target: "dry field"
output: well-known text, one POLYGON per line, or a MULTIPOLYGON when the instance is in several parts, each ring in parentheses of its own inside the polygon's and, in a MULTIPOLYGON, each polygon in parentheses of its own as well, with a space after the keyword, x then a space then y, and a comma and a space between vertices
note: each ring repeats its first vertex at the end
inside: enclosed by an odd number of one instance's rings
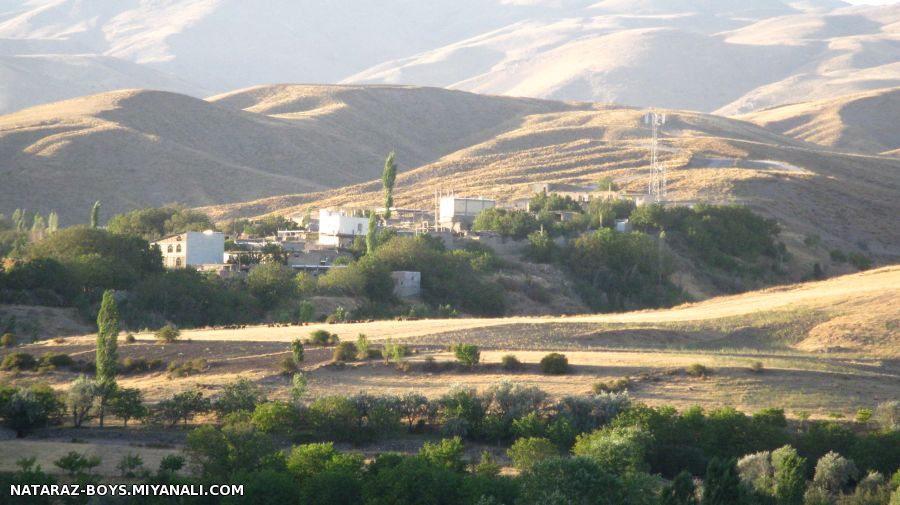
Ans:
MULTIPOLYGON (((588 316, 394 321, 325 325, 184 330, 180 342, 164 345, 155 343, 151 333, 138 333, 134 344, 120 344, 120 357, 159 359, 167 363, 204 358, 209 362, 208 371, 174 379, 165 370, 119 377, 121 386, 142 388, 151 403, 192 386, 214 396, 222 385, 244 376, 258 382, 272 398, 287 398, 290 380, 279 373, 278 362, 288 355, 287 342, 324 328, 351 342, 364 332, 375 345, 388 339, 408 344, 413 351, 407 371, 379 360, 331 366, 331 348, 307 348, 304 367, 309 379, 309 397, 360 392, 400 394, 414 390, 435 398, 457 383, 480 389, 505 379, 541 387, 554 396, 589 393, 594 382, 630 377, 629 392, 638 400, 649 404, 732 406, 750 412, 770 406, 783 407, 792 418, 805 411, 818 419, 840 414, 850 418, 857 409, 900 397, 900 284, 900 267, 890 267, 824 281, 725 297, 666 310, 588 316), (471 372, 442 365, 454 361, 446 346, 458 342, 474 343, 482 348, 482 363, 471 372), (572 368, 568 375, 550 376, 541 373, 537 362, 549 351, 565 353, 572 368), (698 362, 713 371, 703 379, 690 376, 683 369, 698 362), (504 370, 499 362, 505 354, 515 354, 523 366, 513 371, 504 370), (435 359, 437 371, 425 364, 428 357, 435 359), (759 373, 750 369, 756 361, 763 365, 759 373)), ((114 419, 109 428, 55 429, 24 441, 0 441, 0 469, 11 469, 19 457, 35 455, 46 469, 67 450, 102 454, 107 475, 116 474, 111 465, 127 452, 140 453, 149 467, 181 444, 185 431, 163 432, 141 428, 122 431, 114 419)), ((92 334, 30 344, 17 349, 38 355, 49 351, 68 352, 76 359, 90 360, 94 351, 92 334)), ((0 379, 22 384, 44 380, 63 391, 77 374, 63 370, 45 374, 0 372, 0 379)), ((400 440, 391 443, 413 445, 422 441, 400 440)))

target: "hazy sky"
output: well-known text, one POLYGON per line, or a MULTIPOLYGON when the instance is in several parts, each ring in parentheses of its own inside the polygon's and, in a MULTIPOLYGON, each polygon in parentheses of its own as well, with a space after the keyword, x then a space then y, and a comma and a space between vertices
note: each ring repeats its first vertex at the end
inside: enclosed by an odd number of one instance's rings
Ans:
POLYGON ((892 4, 900 2, 900 0, 845 0, 852 4, 863 5, 861 4, 879 5, 883 5, 892 4))

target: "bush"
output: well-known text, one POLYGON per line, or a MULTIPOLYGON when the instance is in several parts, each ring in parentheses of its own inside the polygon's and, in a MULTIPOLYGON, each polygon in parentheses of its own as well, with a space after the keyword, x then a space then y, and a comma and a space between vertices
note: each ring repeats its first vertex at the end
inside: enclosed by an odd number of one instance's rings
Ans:
POLYGON ((856 479, 859 472, 854 462, 843 457, 839 454, 832 451, 821 457, 816 464, 813 484, 833 494, 838 494, 846 491, 850 483, 856 479))
POLYGON ((128 344, 132 344, 136 342, 136 339, 133 334, 130 333, 125 336, 124 342, 128 344))
POLYGON ((213 408, 220 418, 223 418, 229 414, 240 411, 253 412, 257 405, 266 401, 265 395, 259 386, 248 379, 240 378, 235 382, 225 385, 222 392, 213 404, 213 408))
POLYGON ((329 332, 326 330, 316 330, 310 334, 310 336, 307 340, 307 344, 314 345, 323 346, 336 345, 340 340, 338 336, 329 332))
POLYGON ((303 362, 305 356, 303 342, 299 339, 294 339, 290 345, 291 356, 295 364, 299 366, 299 364, 303 362))
POLYGON ((698 378, 704 378, 711 374, 711 370, 705 366, 699 363, 695 363, 685 368, 685 373, 690 376, 698 378))
POLYGON ((847 257, 848 262, 859 270, 869 270, 872 266, 872 260, 868 257, 861 253, 855 252, 851 252, 847 257))
POLYGON ((351 342, 340 342, 335 348, 333 354, 333 361, 340 362, 352 361, 357 358, 358 350, 355 344, 351 342))
POLYGON ((291 375, 297 372, 299 368, 295 360, 292 356, 284 356, 280 362, 279 366, 281 375, 291 375))
POLYGON ((359 414, 353 402, 345 396, 325 396, 317 399, 310 405, 308 413, 310 424, 319 436, 337 441, 354 441, 356 436, 357 421, 359 414))
POLYGON ((251 417, 251 422, 255 428, 264 433, 269 433, 290 434, 296 429, 300 421, 300 414, 296 407, 290 403, 273 401, 273 402, 262 403, 257 405, 251 417))
POLYGON ((476 345, 460 343, 453 346, 452 349, 458 362, 468 368, 474 367, 480 361, 480 350, 476 345))
POLYGON ((628 387, 632 384, 632 379, 625 377, 627 378, 620 378, 608 383, 604 382, 597 382, 592 385, 592 390, 594 394, 611 393, 616 393, 626 391, 628 387))
POLYGON ((172 324, 167 324, 161 328, 155 333, 155 337, 158 342, 163 343, 172 343, 176 341, 180 335, 180 330, 172 324))
POLYGON ((461 472, 465 470, 465 464, 463 460, 464 447, 460 436, 447 439, 443 439, 439 442, 435 443, 426 442, 420 450, 419 455, 434 465, 443 467, 456 472, 461 472))
POLYGON ((200 359, 188 360, 182 363, 176 362, 170 362, 167 369, 169 373, 170 377, 177 378, 188 376, 193 374, 200 373, 207 371, 210 367, 208 361, 201 357, 200 359))
POLYGON ((754 373, 760 373, 764 370, 764 366, 763 362, 759 361, 754 361, 750 366, 750 371, 754 373))
POLYGON ((568 359, 565 355, 557 353, 551 353, 546 355, 541 359, 540 364, 541 371, 546 374, 559 375, 567 373, 569 369, 568 359))
POLYGON ((512 461, 514 467, 522 471, 530 469, 539 462, 559 455, 559 451, 551 441, 545 438, 519 438, 510 448, 507 453, 512 461))
POLYGON ((17 344, 17 340, 14 334, 10 333, 4 333, 0 338, 0 346, 10 348, 8 347, 13 347, 17 344))
POLYGON ((361 360, 365 360, 369 359, 370 355, 370 346, 367 338, 365 334, 359 333, 356 344, 357 354, 357 359, 361 360))
POLYGON ((33 370, 37 365, 37 360, 31 354, 22 352, 15 352, 6 356, 0 364, 0 369, 17 371, 24 370, 33 370))
POLYGON ((510 370, 508 371, 516 370, 521 367, 521 363, 515 355, 510 354, 504 355, 501 359, 501 363, 504 370, 510 370))
POLYGON ((645 456, 648 444, 648 436, 636 428, 624 428, 612 427, 599 430, 592 433, 579 435, 572 451, 575 455, 591 459, 607 471, 614 474, 624 474, 649 471, 649 467, 645 460, 645 456))
POLYGON ((144 358, 136 358, 126 357, 122 362, 119 369, 122 373, 126 374, 146 372, 162 369, 163 367, 163 363, 161 359, 148 360, 144 358))
POLYGON ((58 352, 49 352, 42 355, 38 364, 39 367, 51 366, 55 368, 59 368, 73 366, 74 361, 69 354, 58 352))

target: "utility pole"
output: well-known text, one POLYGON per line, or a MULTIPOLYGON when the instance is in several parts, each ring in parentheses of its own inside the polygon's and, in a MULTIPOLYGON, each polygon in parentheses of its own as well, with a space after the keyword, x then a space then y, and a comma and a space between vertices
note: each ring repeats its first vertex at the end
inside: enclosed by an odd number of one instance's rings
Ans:
POLYGON ((645 124, 650 126, 652 138, 651 144, 650 177, 648 191, 651 200, 658 203, 666 200, 667 194, 667 176, 665 164, 661 163, 659 159, 659 128, 665 124, 666 120, 666 114, 652 111, 643 116, 645 124))

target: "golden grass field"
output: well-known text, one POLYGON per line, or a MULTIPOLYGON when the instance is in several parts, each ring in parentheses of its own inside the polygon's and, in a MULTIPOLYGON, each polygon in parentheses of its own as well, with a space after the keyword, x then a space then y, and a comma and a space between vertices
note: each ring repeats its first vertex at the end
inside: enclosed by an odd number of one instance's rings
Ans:
MULTIPOLYGON (((352 342, 363 332, 374 345, 389 339, 408 344, 413 350, 406 372, 379 360, 350 363, 343 367, 330 366, 332 348, 307 347, 304 368, 309 380, 309 398, 330 394, 352 394, 363 390, 375 394, 400 394, 414 390, 435 398, 457 383, 481 389, 505 379, 541 387, 554 396, 589 393, 594 382, 630 377, 629 393, 637 400, 655 405, 668 404, 683 408, 694 404, 706 407, 731 406, 750 412, 767 407, 783 407, 791 418, 804 411, 818 419, 839 414, 850 418, 859 407, 870 407, 900 395, 900 288, 900 267, 889 267, 819 282, 774 288, 662 310, 584 316, 363 322, 346 324, 183 330, 179 343, 157 344, 151 332, 137 333, 135 344, 120 344, 120 358, 139 357, 175 362, 204 358, 210 363, 208 371, 176 379, 161 371, 119 377, 120 386, 141 388, 150 403, 194 386, 213 397, 223 385, 243 376, 259 383, 271 398, 287 399, 291 380, 280 374, 278 363, 289 354, 287 343, 322 328, 352 342), (475 343, 482 349, 481 364, 473 370, 426 371, 424 363, 429 355, 438 363, 454 361, 446 346, 458 342, 475 343), (550 351, 565 353, 573 370, 568 375, 550 376, 541 373, 537 364, 550 351), (524 365, 515 371, 506 371, 498 364, 505 354, 514 354, 524 365), (697 362, 713 370, 704 379, 687 375, 683 369, 697 362), (760 373, 750 370, 754 361, 763 364, 760 373)), ((21 455, 36 455, 48 466, 68 449, 99 452, 109 462, 127 452, 140 452, 146 461, 155 461, 178 446, 182 432, 161 446, 146 443, 157 440, 159 432, 131 429, 126 434, 117 428, 93 428, 84 435, 60 429, 42 439, 0 441, 0 469, 12 468, 21 455)), ((17 349, 37 355, 50 351, 68 352, 76 359, 92 359, 94 351, 94 335, 83 335, 25 345, 17 349)), ((58 370, 48 374, 0 372, 0 378, 21 384, 43 380, 64 391, 76 374, 58 370)))

